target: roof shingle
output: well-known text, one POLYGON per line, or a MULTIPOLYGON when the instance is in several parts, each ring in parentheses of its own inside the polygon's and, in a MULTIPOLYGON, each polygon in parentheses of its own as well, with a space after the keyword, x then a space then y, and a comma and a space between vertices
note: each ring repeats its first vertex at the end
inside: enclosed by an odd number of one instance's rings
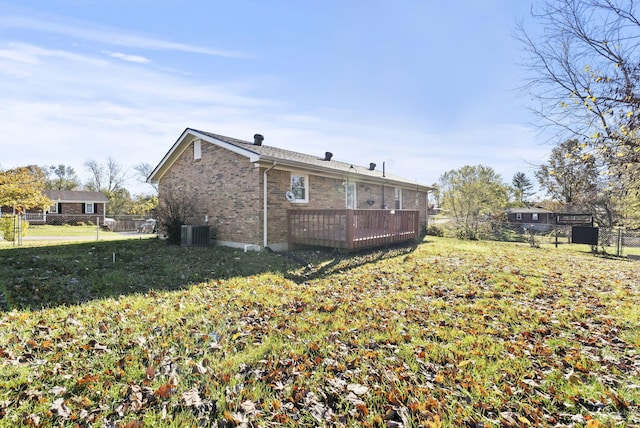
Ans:
POLYGON ((419 183, 414 180, 410 180, 396 175, 385 173, 378 169, 371 170, 367 167, 333 160, 325 160, 324 156, 316 156, 270 146, 264 145, 256 145, 252 142, 246 141, 217 134, 189 128, 190 130, 208 137, 237 147, 257 155, 262 158, 266 158, 274 160, 285 160, 342 173, 353 173, 362 176, 378 179, 384 178, 388 180, 424 187, 429 187, 419 183))

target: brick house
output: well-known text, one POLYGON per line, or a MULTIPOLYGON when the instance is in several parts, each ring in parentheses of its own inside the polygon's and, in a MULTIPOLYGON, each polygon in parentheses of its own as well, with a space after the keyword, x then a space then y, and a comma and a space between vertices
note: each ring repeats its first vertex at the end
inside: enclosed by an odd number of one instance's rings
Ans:
POLYGON ((193 207, 193 225, 209 225, 214 227, 218 245, 259 249, 287 250, 293 243, 305 243, 341 247, 337 240, 349 238, 353 241, 362 238, 362 246, 374 246, 384 244, 385 240, 379 232, 377 241, 364 242, 365 225, 370 229, 379 229, 403 237, 393 239, 417 239, 427 222, 427 194, 432 188, 385 172, 372 163, 367 167, 336 161, 330 151, 321 156, 308 155, 262 144, 263 137, 257 133, 252 142, 187 128, 180 136, 149 176, 148 181, 158 185, 160 203, 178 195, 188 200, 193 207), (306 240, 319 237, 321 241, 306 240))
MULTIPOLYGON (((34 208, 28 210, 23 214, 24 218, 32 224, 56 224, 95 223, 97 221, 104 222, 105 215, 108 198, 101 192, 60 190, 46 189, 42 193, 51 200, 52 204, 48 209, 34 208)), ((2 207, 0 214, 9 215, 16 213, 16 209, 12 207, 2 207)))
POLYGON ((507 210, 507 221, 512 224, 520 225, 524 228, 544 232, 550 230, 556 223, 556 213, 541 208, 533 207, 525 207, 523 208, 511 208, 507 210))

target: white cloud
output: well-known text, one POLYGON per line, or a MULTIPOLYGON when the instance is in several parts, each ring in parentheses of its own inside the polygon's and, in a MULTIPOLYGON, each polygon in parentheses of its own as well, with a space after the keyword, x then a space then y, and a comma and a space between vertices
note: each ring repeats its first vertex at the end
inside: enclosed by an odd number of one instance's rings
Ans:
POLYGON ((136 55, 130 55, 122 53, 115 52, 113 53, 106 52, 110 57, 120 59, 124 61, 141 64, 151 63, 151 60, 142 56, 136 55))
MULTIPOLYGON (((84 162, 88 159, 103 161, 111 157, 129 168, 144 161, 156 165, 187 126, 247 140, 257 133, 265 135, 265 144, 321 156, 327 151, 334 152, 334 159, 365 166, 374 161, 380 170, 384 161, 387 172, 426 184, 436 182, 441 174, 448 170, 481 163, 491 166, 508 182, 514 172, 527 168, 524 159, 539 159, 545 149, 535 145, 529 129, 508 124, 502 125, 465 124, 465 131, 441 130, 423 121, 419 122, 397 117, 375 117, 370 113, 291 105, 278 98, 267 98, 260 95, 261 86, 280 85, 257 73, 241 80, 234 78, 201 81, 187 71, 138 66, 152 62, 146 56, 122 53, 120 48, 141 49, 166 49, 207 55, 241 57, 243 53, 210 49, 130 34, 108 28, 89 28, 84 24, 70 25, 28 18, 0 17, 0 27, 22 28, 65 35, 103 43, 109 48, 90 51, 55 49, 24 43, 0 45, 0 91, 3 95, 0 111, 1 144, 13 149, 3 151, 1 168, 29 164, 46 165, 63 163, 74 167, 80 176, 84 176, 84 162)), ((134 186, 133 179, 129 184, 134 193, 151 189, 143 186, 134 186)))
POLYGON ((168 50, 215 56, 238 58, 247 58, 247 54, 235 51, 211 48, 169 41, 125 32, 121 29, 116 29, 98 25, 75 21, 57 22, 22 16, 7 15, 0 17, 0 28, 26 29, 68 36, 84 40, 102 43, 104 44, 155 50, 168 50))
POLYGON ((2 58, 14 62, 29 64, 38 64, 38 59, 36 55, 31 54, 27 52, 23 52, 13 49, 0 49, 0 58, 2 58))

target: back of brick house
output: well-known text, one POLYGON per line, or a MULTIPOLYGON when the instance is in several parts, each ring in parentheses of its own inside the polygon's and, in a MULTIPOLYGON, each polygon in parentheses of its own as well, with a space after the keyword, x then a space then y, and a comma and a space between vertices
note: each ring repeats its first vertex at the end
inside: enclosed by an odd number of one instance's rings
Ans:
POLYGON ((260 248, 267 246, 275 250, 288 250, 287 233, 287 211, 294 208, 313 209, 393 209, 416 210, 420 212, 420 223, 424 227, 427 221, 427 194, 432 188, 395 176, 383 173, 373 165, 366 167, 335 161, 328 152, 321 156, 314 156, 262 145, 263 136, 256 134, 253 143, 187 128, 151 174, 148 181, 158 184, 160 200, 178 195, 188 200, 193 209, 191 224, 214 226, 217 244, 238 247, 250 245, 260 248))

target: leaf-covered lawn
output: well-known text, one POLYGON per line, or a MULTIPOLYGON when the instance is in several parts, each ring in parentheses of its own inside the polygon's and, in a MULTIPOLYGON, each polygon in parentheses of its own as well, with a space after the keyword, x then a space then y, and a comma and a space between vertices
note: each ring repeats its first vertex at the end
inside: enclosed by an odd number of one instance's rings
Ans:
POLYGON ((636 426, 640 425, 640 265, 635 262, 530 247, 526 245, 431 239, 415 248, 400 248, 342 256, 310 251, 297 255, 312 264, 302 267, 286 257, 221 249, 185 249, 168 247, 152 241, 111 244, 118 248, 83 245, 60 251, 57 263, 55 247, 0 252, 0 286, 13 309, 0 315, 0 427, 35 426, 157 427, 162 426, 240 426, 523 427, 567 427, 636 426), (71 306, 75 292, 84 303, 71 306), (92 289, 100 277, 112 278, 92 289), (49 292, 70 306, 57 304, 49 292), (49 309, 36 310, 37 304, 47 304, 49 309), (49 282, 64 290, 47 289, 49 282), (29 301, 27 291, 39 298, 29 301), (167 253, 174 262, 167 266, 167 253))

